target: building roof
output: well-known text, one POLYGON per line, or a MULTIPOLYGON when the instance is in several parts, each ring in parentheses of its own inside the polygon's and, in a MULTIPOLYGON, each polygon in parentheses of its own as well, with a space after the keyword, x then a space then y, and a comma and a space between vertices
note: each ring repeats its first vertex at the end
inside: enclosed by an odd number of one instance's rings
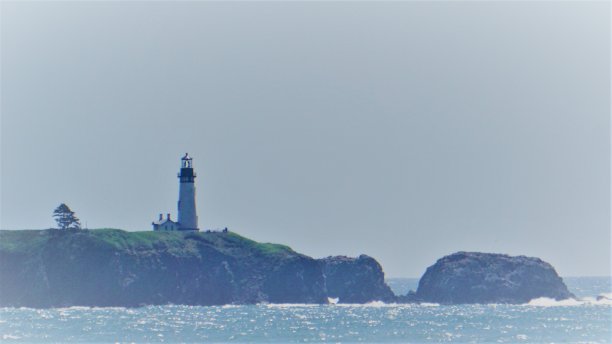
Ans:
POLYGON ((165 218, 160 221, 159 220, 152 223, 155 225, 163 225, 169 222, 173 224, 179 225, 177 224, 179 223, 166 218, 165 218))

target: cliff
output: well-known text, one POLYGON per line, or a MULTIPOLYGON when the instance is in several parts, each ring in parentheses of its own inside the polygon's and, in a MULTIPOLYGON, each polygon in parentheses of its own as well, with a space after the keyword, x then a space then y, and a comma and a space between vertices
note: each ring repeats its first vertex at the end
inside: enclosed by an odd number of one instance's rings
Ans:
POLYGON ((546 297, 559 300, 574 297, 551 265, 538 258, 498 254, 471 252, 459 252, 440 259, 433 265, 428 268, 420 280, 416 294, 409 294, 402 298, 406 301, 420 301, 447 304, 482 303, 526 303, 535 298, 546 297))
POLYGON ((0 231, 0 306, 25 307, 107 306, 129 306, 175 304, 198 305, 245 304, 265 302, 276 303, 326 303, 328 297, 339 297, 341 302, 362 302, 393 299, 393 294, 384 282, 384 275, 380 265, 372 258, 363 255, 358 258, 332 257, 319 260, 300 254, 283 245, 258 243, 231 232, 130 232, 114 229, 76 231, 38 230, 0 231))
POLYGON ((375 259, 366 255, 361 255, 357 258, 350 258, 342 256, 336 257, 330 257, 322 259, 323 265, 323 272, 325 277, 327 293, 331 298, 339 298, 340 302, 345 303, 364 303, 375 300, 387 302, 396 302, 396 296, 385 282, 382 268, 375 259))

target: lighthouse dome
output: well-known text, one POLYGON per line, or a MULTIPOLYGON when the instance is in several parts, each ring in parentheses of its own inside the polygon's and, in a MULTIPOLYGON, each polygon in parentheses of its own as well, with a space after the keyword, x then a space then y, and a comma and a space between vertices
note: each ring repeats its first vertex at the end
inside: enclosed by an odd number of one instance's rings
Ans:
POLYGON ((192 168, 192 157, 190 157, 188 153, 185 153, 185 157, 184 155, 181 159, 181 167, 184 168, 192 168))

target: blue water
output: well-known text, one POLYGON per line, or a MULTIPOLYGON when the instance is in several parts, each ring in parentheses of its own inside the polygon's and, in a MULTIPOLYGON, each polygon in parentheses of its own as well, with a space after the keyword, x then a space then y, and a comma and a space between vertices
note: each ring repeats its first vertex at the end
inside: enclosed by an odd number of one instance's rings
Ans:
MULTIPOLYGON (((514 343, 519 342, 571 342, 612 343, 612 302, 595 300, 596 295, 610 292, 610 278, 566 278, 567 286, 583 301, 570 301, 536 300, 526 305, 463 305, 459 306, 421 305, 394 305, 375 302, 367 305, 269 305, 202 307, 180 306, 155 306, 131 309, 121 308, 70 308, 45 310, 5 308, 0 310, 0 340, 4 342, 244 342, 482 342, 514 343)), ((392 279, 388 282, 397 293, 416 288, 416 279, 392 279)))

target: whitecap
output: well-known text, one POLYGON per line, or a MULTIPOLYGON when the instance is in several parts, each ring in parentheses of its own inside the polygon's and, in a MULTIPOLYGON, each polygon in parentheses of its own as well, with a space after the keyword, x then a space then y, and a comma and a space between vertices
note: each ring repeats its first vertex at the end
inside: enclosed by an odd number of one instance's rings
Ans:
POLYGON ((320 304, 315 304, 295 303, 260 303, 259 306, 264 306, 270 308, 284 308, 303 307, 318 307, 319 305, 320 304))
POLYGON ((243 306, 239 305, 233 304, 225 304, 227 305, 223 305, 219 308, 226 309, 235 308, 239 308, 243 306))
POLYGON ((547 307, 572 306, 597 305, 612 305, 612 299, 605 298, 594 299, 596 298, 589 297, 578 299, 571 298, 562 300, 557 300, 544 297, 533 299, 526 304, 524 304, 528 306, 547 307))
POLYGON ((424 303, 420 303, 419 305, 425 307, 438 307, 441 305, 437 303, 432 303, 422 302, 424 303))
POLYGON ((339 298, 334 298, 328 297, 327 299, 329 304, 337 304, 339 302, 339 298))
POLYGON ((369 307, 374 308, 391 307, 404 306, 404 304, 390 303, 386 303, 382 301, 369 301, 371 302, 360 304, 362 303, 350 303, 338 304, 335 306, 346 307, 353 307, 358 308, 369 307))
POLYGON ((385 302, 381 301, 372 301, 362 305, 365 307, 374 307, 378 308, 388 306, 396 306, 396 304, 386 304, 385 302))
POLYGON ((19 336, 8 334, 3 334, 2 337, 3 340, 14 340, 21 339, 21 337, 19 336))
POLYGON ((64 307, 52 308, 53 310, 60 311, 124 311, 130 308, 115 306, 104 307, 92 306, 70 306, 68 307, 64 307))
POLYGON ((571 299, 557 300, 551 298, 543 297, 530 300, 526 305, 531 306, 545 307, 566 306, 578 306, 583 304, 582 302, 575 299, 571 299))

